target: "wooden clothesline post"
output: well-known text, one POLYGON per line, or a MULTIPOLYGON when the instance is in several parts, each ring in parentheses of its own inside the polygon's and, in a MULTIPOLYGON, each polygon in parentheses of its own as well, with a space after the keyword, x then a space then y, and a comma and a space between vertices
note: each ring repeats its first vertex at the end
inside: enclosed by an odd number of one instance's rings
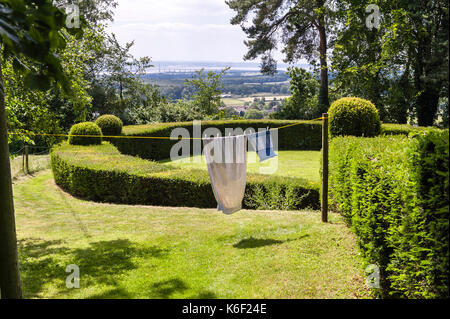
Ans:
POLYGON ((24 172, 25 174, 29 174, 29 146, 27 145, 26 144, 24 148, 25 158, 25 168, 24 172))
POLYGON ((322 113, 322 120, 322 172, 321 195, 321 206, 322 222, 328 222, 328 174, 329 176, 328 167, 328 113, 322 113))

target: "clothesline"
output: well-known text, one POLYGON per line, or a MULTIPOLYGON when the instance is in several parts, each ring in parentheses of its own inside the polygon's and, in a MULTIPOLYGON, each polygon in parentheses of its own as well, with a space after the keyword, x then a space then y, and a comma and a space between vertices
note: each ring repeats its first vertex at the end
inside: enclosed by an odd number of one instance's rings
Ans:
MULTIPOLYGON (((93 138, 97 137, 110 138, 116 138, 147 139, 159 139, 182 140, 187 139, 191 140, 200 139, 205 139, 201 137, 181 137, 175 138, 168 136, 127 136, 123 135, 119 136, 92 135, 76 135, 62 134, 40 133, 32 133, 34 132, 27 133, 15 132, 11 132, 8 134, 15 135, 41 136, 65 137, 70 137, 68 136, 77 137, 88 137, 93 138)), ((290 124, 275 128, 269 129, 268 131, 278 130, 302 124, 308 122, 320 120, 324 119, 324 117, 314 119, 310 120, 304 120, 296 123, 290 124)), ((246 136, 257 134, 257 132, 249 134, 243 134, 246 136)))

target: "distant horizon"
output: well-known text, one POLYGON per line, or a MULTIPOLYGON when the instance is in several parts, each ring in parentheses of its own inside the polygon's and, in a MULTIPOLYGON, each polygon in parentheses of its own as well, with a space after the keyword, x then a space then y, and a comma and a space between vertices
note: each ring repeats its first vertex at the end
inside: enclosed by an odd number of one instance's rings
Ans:
MULTIPOLYGON (((243 71, 248 70, 255 71, 260 69, 261 64, 260 62, 248 61, 236 62, 238 61, 224 61, 202 60, 183 60, 152 60, 151 63, 153 67, 149 69, 150 72, 158 69, 159 68, 182 68, 193 69, 197 68, 214 69, 218 69, 222 68, 229 67, 233 70, 239 70, 239 69, 243 71)), ((277 70, 287 70, 288 67, 291 66, 301 67, 307 69, 311 67, 311 65, 303 63, 277 63, 277 70)))
MULTIPOLYGON (((186 59, 172 60, 168 59, 160 60, 155 60, 153 58, 151 62, 155 62, 176 63, 180 63, 184 62, 191 63, 204 63, 202 62, 209 63, 224 63, 245 64, 256 64, 260 65, 261 63, 262 62, 251 61, 247 61, 243 60, 239 61, 223 60, 209 60, 205 59, 191 60, 186 59)), ((302 63, 293 63, 277 62, 277 64, 288 65, 308 65, 310 64, 302 63)))

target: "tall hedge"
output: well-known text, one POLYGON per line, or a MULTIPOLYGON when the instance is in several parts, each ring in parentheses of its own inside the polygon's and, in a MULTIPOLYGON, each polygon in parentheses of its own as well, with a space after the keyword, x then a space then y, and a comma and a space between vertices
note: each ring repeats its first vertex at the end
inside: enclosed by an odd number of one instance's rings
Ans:
POLYGON ((448 220, 449 216, 448 203, 448 131, 425 131, 414 137, 390 136, 371 138, 339 137, 332 140, 330 151, 330 180, 332 203, 335 209, 342 213, 356 235, 358 244, 367 263, 380 266, 382 288, 375 293, 383 297, 425 298, 448 297, 448 220))
POLYGON ((422 298, 449 297, 449 135, 448 131, 432 131, 419 134, 415 137, 408 151, 410 175, 415 196, 412 200, 417 206, 413 207, 404 217, 397 231, 392 234, 391 240, 394 247, 398 247, 391 257, 392 261, 387 269, 392 273, 392 288, 399 291, 405 296, 415 298, 422 298))
MULTIPOLYGON (((51 153, 51 165, 56 183, 71 194, 90 200, 115 203, 172 206, 184 206, 204 208, 214 208, 218 206, 214 197, 207 170, 183 169, 161 164, 131 156, 123 155, 111 144, 105 142, 101 145, 88 147, 71 146, 65 143, 53 149, 51 153)), ((243 204, 243 208, 292 209, 312 208, 316 210, 319 206, 319 185, 300 178, 294 178, 249 174, 247 178, 247 185, 243 204), (292 204, 288 207, 284 206, 287 202, 292 204), (268 198, 261 202, 259 198, 268 198)))

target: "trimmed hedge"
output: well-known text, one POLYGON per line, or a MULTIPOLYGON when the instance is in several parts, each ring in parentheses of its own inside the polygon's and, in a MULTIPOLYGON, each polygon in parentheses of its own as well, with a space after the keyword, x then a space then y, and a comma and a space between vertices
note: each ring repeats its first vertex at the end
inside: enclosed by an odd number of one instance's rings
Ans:
POLYGON ((328 111, 330 132, 332 136, 349 135, 371 137, 379 135, 381 128, 381 122, 378 113, 378 111, 373 103, 367 100, 355 97, 344 97, 333 102, 328 111))
MULTIPOLYGON (((278 149, 283 150, 321 150, 321 121, 315 121, 282 129, 278 134, 278 149)), ((127 138, 125 139, 111 139, 111 142, 118 148, 121 153, 152 160, 160 160, 170 158, 170 150, 177 140, 164 140, 152 139, 151 144, 145 139, 137 139, 127 138)), ((223 136, 225 133, 225 129, 231 129, 240 128, 245 131, 248 127, 256 130, 269 127, 274 128, 295 123, 299 121, 263 120, 232 120, 230 121, 201 121, 201 128, 202 134, 205 129, 215 127, 220 130, 223 136)), ((193 137, 193 122, 178 122, 176 123, 161 123, 145 125, 124 126, 122 135, 129 136, 170 136, 173 128, 182 128, 187 129, 191 137, 193 137)), ((194 141, 191 141, 191 149, 192 151, 194 141)))
POLYGON ((103 135, 108 136, 113 136, 120 135, 122 131, 123 124, 121 120, 117 117, 113 115, 102 115, 97 119, 95 123, 100 127, 103 134, 103 135))
POLYGON ((99 126, 92 122, 84 122, 73 125, 70 130, 68 140, 69 144, 76 145, 90 145, 101 144, 102 140, 102 132, 99 126), (93 137, 86 137, 81 135, 90 135, 93 137))
POLYGON ((407 124, 382 124, 381 134, 386 135, 406 135, 418 133, 428 129, 429 128, 409 125, 407 124))
POLYGON ((330 180, 332 204, 344 217, 357 237, 357 241, 363 256, 368 264, 377 264, 380 268, 382 289, 375 292, 381 297, 421 298, 448 298, 448 259, 449 187, 448 160, 449 138, 448 131, 427 130, 413 137, 395 136, 388 136, 372 138, 338 137, 333 139, 330 148, 330 180))
MULTIPOLYGON (((182 206, 206 208, 214 208, 218 206, 213 194, 207 170, 182 169, 130 156, 120 154, 116 148, 106 141, 102 145, 85 147, 81 146, 74 146, 64 143, 54 148, 51 153, 51 164, 56 184, 75 196, 90 200, 115 203, 172 206, 182 206)), ((319 208, 319 184, 310 182, 303 179, 250 174, 247 177, 247 183, 243 207, 247 208, 294 209, 311 208, 315 209, 319 208), (277 197, 286 199, 277 206, 272 203, 265 203, 258 200, 267 193, 272 194, 278 192, 277 197), (291 203, 290 207, 283 206, 286 201, 291 203)))

